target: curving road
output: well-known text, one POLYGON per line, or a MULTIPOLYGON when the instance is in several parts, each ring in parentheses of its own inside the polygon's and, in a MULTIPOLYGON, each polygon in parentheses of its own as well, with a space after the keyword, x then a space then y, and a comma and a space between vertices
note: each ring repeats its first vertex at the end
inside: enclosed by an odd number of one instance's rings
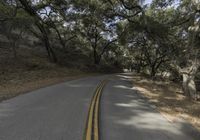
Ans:
POLYGON ((175 124, 171 124, 134 90, 130 81, 130 76, 126 74, 122 74, 120 75, 109 75, 85 78, 64 83, 41 89, 28 93, 0 103, 0 140, 83 140, 86 127, 87 118, 91 101, 98 84, 103 80, 107 79, 109 80, 102 92, 102 94, 99 111, 99 132, 100 140, 197 140, 199 135, 191 131, 191 127, 186 123, 182 122, 175 124))

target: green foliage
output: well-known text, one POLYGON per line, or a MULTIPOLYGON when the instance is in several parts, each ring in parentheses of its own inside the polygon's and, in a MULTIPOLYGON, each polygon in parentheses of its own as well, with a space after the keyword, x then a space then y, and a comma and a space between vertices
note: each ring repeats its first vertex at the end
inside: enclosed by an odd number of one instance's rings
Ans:
POLYGON ((31 36, 36 36, 45 47, 49 56, 54 56, 55 58, 57 52, 60 61, 61 61, 71 54, 78 53, 84 56, 89 56, 94 63, 98 65, 102 64, 119 66, 121 68, 135 67, 138 71, 149 71, 154 76, 158 73, 163 71, 164 66, 175 62, 182 67, 190 64, 189 61, 199 58, 199 32, 200 4, 195 2, 195 0, 185 0, 177 2, 176 0, 154 0, 149 6, 144 4, 144 0, 58 0, 40 0, 36 2, 24 0, 17 0, 13 2, 7 1, 0 1, 0 24, 7 29, 7 34, 11 33, 16 30, 22 31, 31 36))

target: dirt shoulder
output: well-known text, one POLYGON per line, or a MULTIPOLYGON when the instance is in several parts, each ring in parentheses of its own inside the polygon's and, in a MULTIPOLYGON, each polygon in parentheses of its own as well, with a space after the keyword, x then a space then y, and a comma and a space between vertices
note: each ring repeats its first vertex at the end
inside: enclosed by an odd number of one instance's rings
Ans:
POLYGON ((49 61, 46 55, 46 52, 36 50, 40 48, 35 49, 29 48, 18 48, 17 52, 17 56, 18 57, 14 58, 12 52, 4 50, 1 49, 0 54, 0 101, 14 97, 20 94, 26 93, 37 89, 55 84, 79 78, 88 76, 97 75, 96 73, 91 73, 87 68, 85 63, 81 63, 68 59, 62 61, 67 62, 71 62, 70 64, 66 63, 67 64, 63 64, 57 63, 57 64, 49 62, 49 61), (75 65, 72 66, 71 63, 75 65))
POLYGON ((136 76, 137 75, 133 76, 133 83, 135 88, 144 96, 148 98, 150 102, 154 104, 161 113, 162 115, 166 117, 169 121, 174 122, 178 121, 180 117, 190 123, 199 130, 200 130, 200 102, 196 101, 192 101, 188 99, 188 98, 184 96, 180 85, 172 82, 153 81, 144 77, 138 75, 136 76))
POLYGON ((12 73, 7 73, 0 75, 0 101, 8 99, 24 93, 48 86, 63 82, 81 78, 84 77, 96 75, 99 75, 96 73, 90 73, 82 72, 78 70, 65 68, 63 67, 52 67, 50 68, 40 69, 28 71, 27 70, 19 71, 12 73))

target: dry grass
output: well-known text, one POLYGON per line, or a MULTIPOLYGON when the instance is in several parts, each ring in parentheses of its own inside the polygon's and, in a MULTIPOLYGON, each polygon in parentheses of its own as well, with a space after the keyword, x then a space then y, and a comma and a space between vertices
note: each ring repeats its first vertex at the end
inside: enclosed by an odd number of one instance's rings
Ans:
POLYGON ((20 51, 17 59, 15 59, 11 56, 5 55, 4 54, 5 58, 0 58, 0 101, 6 99, 16 96, 23 93, 54 84, 78 78, 91 75, 95 75, 94 74, 83 72, 82 71, 75 68, 62 67, 62 66, 54 64, 49 62, 46 56, 36 55, 31 53, 27 50, 25 49, 21 51, 20 51))
POLYGON ((200 130, 200 102, 195 101, 191 101, 191 100, 184 96, 180 85, 175 83, 158 81, 153 81, 144 77, 138 76, 134 76, 133 79, 133 83, 139 92, 149 99, 152 103, 156 105, 158 110, 169 120, 173 122, 174 121, 178 120, 178 118, 182 118, 189 122, 198 129, 200 130))
POLYGON ((17 95, 31 91, 37 89, 48 86, 66 81, 72 80, 91 75, 93 75, 94 74, 89 74, 78 71, 73 71, 66 68, 56 68, 51 70, 45 69, 36 71, 17 73, 13 73, 12 76, 10 74, 11 79, 7 80, 1 80, 0 89, 0 101, 3 100, 13 97, 17 96, 17 95))

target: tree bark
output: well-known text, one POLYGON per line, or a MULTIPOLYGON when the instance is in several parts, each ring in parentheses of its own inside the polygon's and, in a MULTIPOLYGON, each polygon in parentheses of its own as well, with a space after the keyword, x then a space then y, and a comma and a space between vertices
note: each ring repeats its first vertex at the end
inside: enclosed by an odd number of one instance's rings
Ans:
POLYGON ((45 46, 46 49, 48 54, 49 60, 55 63, 57 62, 57 58, 53 50, 50 45, 49 38, 45 29, 43 25, 38 22, 37 24, 36 24, 40 31, 42 35, 42 38, 44 42, 45 46))
POLYGON ((183 79, 183 84, 182 82, 183 90, 184 94, 187 96, 188 96, 193 99, 197 99, 197 94, 196 87, 194 79, 194 77, 195 76, 184 73, 183 75, 182 73, 183 79))
POLYGON ((17 56, 16 45, 16 42, 15 41, 11 41, 11 45, 13 53, 13 56, 16 60, 17 56))
POLYGON ((101 58, 98 54, 95 48, 93 54, 94 52, 93 56, 94 54, 94 63, 95 65, 99 65, 101 60, 101 58))
POLYGON ((151 77, 154 78, 156 74, 156 71, 154 67, 152 67, 151 70, 151 77))
POLYGON ((195 80, 194 80, 198 70, 199 66, 199 61, 198 63, 197 59, 194 61, 193 61, 192 65, 189 67, 181 70, 181 71, 183 78, 183 90, 185 94, 191 98, 197 100, 195 99, 199 98, 197 94, 196 86, 195 84, 195 80))

